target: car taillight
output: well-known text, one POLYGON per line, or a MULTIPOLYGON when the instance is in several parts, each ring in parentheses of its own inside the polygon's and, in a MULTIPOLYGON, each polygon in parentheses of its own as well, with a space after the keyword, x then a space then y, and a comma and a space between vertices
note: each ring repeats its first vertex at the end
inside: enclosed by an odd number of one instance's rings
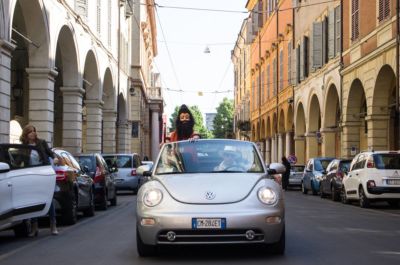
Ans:
POLYGON ((374 180, 371 180, 367 181, 367 186, 368 188, 372 188, 376 187, 375 181, 374 180))
POLYGON ((131 172, 131 176, 136 176, 137 174, 136 173, 136 169, 132 169, 131 172))
POLYGON ((341 171, 337 171, 336 175, 339 179, 343 179, 343 172, 341 171))
POLYGON ((102 181, 103 180, 103 176, 101 171, 99 167, 96 167, 96 170, 94 178, 94 182, 97 183, 102 181))
POLYGON ((372 161, 368 161, 367 164, 367 168, 375 168, 374 162, 372 161))
POLYGON ((57 170, 55 171, 56 175, 56 181, 66 181, 68 178, 67 171, 57 170))

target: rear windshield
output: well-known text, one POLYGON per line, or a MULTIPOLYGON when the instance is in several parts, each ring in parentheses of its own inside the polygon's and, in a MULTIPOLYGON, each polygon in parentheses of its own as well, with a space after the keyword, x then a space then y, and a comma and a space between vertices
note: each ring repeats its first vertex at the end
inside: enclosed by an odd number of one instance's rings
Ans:
POLYGON ((115 166, 115 164, 117 168, 132 168, 132 157, 130 156, 103 156, 108 166, 115 166))
POLYGON ((87 166, 90 171, 94 171, 96 166, 96 164, 93 158, 89 156, 75 156, 76 159, 82 167, 83 167, 87 166))
POLYGON ((400 169, 400 154, 375 154, 373 155, 375 166, 378 169, 400 169))
POLYGON ((350 169, 351 160, 347 161, 344 161, 340 162, 340 169, 343 171, 349 171, 350 169))
POLYGON ((327 167, 332 160, 333 159, 326 159, 322 160, 315 160, 314 164, 315 164, 314 170, 315 169, 317 171, 321 171, 326 170, 327 167))
POLYGON ((293 172, 303 172, 304 170, 304 166, 292 166, 291 169, 293 172))

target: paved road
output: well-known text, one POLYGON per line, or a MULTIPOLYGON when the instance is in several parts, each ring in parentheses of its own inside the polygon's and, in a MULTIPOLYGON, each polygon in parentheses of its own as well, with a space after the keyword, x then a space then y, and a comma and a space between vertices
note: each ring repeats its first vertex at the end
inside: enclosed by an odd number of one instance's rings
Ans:
POLYGON ((237 247, 206 248, 202 247, 194 248, 165 249, 160 257, 150 258, 139 258, 136 252, 135 231, 135 205, 136 197, 132 195, 119 196, 118 206, 109 208, 106 212, 96 212, 96 216, 91 218, 81 218, 75 226, 60 227, 60 236, 51 236, 47 228, 42 229, 38 238, 30 239, 17 239, 9 232, 0 232, 0 265, 8 265, 27 264, 60 265, 83 264, 87 265, 164 264, 282 264, 310 265, 315 264, 321 265, 338 264, 386 264, 400 264, 400 209, 392 209, 382 204, 374 209, 362 209, 355 205, 345 205, 310 195, 304 195, 297 191, 289 191, 285 193, 286 199, 286 214, 287 238, 286 253, 284 257, 266 255, 260 249, 237 247))

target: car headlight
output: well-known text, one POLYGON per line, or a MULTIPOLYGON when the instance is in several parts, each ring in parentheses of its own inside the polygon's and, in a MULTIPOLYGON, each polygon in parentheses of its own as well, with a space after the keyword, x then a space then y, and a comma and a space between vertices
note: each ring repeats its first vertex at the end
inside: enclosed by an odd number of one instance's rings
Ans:
POLYGON ((151 189, 147 191, 146 191, 143 197, 143 201, 146 206, 151 207, 158 205, 161 201, 163 197, 161 190, 157 189, 151 189))
POLYGON ((277 196, 276 192, 272 189, 268 187, 261 187, 258 191, 258 197, 261 202, 265 204, 271 205, 275 203, 277 200, 277 196))

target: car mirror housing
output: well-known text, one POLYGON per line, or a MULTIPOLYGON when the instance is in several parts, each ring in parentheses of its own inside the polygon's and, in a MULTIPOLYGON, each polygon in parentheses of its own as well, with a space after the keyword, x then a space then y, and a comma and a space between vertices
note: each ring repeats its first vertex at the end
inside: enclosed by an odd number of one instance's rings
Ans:
POLYGON ((281 174, 285 173, 286 169, 284 165, 280 163, 271 163, 269 166, 268 173, 271 174, 281 174))
POLYGON ((149 165, 143 165, 139 167, 138 167, 136 171, 136 173, 140 176, 151 176, 151 168, 153 168, 149 165))

